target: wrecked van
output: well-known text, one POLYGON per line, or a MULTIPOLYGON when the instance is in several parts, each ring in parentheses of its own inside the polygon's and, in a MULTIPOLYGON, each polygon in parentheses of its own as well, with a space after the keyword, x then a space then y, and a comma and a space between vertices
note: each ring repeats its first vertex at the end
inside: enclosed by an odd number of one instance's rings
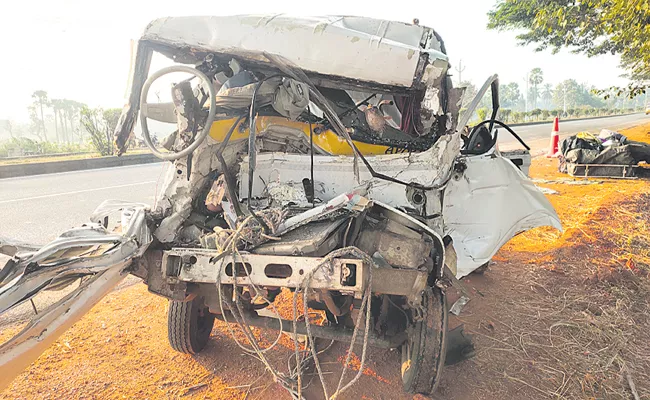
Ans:
POLYGON ((140 277, 152 293, 168 298, 168 339, 173 350, 194 354, 204 349, 216 318, 226 322, 239 346, 259 358, 273 376, 295 398, 302 398, 302 374, 310 364, 319 372, 325 397, 335 397, 355 382, 363 368, 345 384, 342 376, 336 389, 325 386, 318 358, 324 340, 351 343, 343 374, 353 348, 365 362, 367 346, 401 349, 403 386, 406 393, 433 393, 444 365, 448 337, 446 290, 461 277, 484 265, 513 235, 542 225, 561 227, 554 209, 526 176, 530 155, 524 142, 505 124, 498 120, 498 78, 492 76, 461 115, 463 89, 453 88, 444 41, 433 29, 418 25, 356 17, 294 18, 283 16, 187 17, 153 20, 138 41, 131 70, 128 99, 115 132, 115 147, 123 155, 138 120, 144 140, 154 154, 171 165, 154 206, 109 200, 99 206, 86 225, 68 231, 42 248, 14 242, 0 243, 0 251, 10 257, 0 272, 0 312, 7 311, 43 290, 55 290, 80 280, 79 287, 38 315, 20 333, 0 347, 1 383, 2 388, 128 274, 140 277), (266 350, 250 328, 261 327, 292 335, 296 352, 289 372, 276 370, 266 358, 266 350), (151 101, 150 89, 157 79, 178 71, 190 76, 171 85, 171 102, 151 101), (490 119, 465 130, 480 100, 491 89, 493 108, 490 119), (150 120, 176 124, 176 129, 158 149, 149 128, 150 120), (524 149, 504 156, 496 147, 498 134, 514 134, 524 149), (293 300, 293 316, 280 316, 274 303, 284 289, 293 300), (150 69, 154 52, 168 57, 174 64, 154 72, 150 69), (308 316, 314 309, 322 313, 327 323, 315 324, 308 316))

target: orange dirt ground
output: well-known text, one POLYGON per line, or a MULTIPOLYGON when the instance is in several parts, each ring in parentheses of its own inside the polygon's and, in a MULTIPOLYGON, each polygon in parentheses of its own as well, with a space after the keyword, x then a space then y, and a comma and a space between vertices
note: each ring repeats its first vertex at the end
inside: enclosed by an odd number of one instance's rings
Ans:
MULTIPOLYGON (((450 317, 450 327, 461 324, 475 337, 476 357, 445 369, 442 382, 434 398, 457 399, 563 398, 578 399, 633 399, 629 381, 634 383, 641 399, 650 399, 650 328, 648 278, 650 263, 648 228, 650 221, 650 186, 646 180, 601 180, 599 184, 577 186, 564 183, 538 183, 560 193, 547 196, 559 213, 565 229, 564 234, 543 227, 515 237, 499 252, 490 268, 481 275, 473 274, 463 280, 473 297, 459 318, 450 317)), ((223 323, 216 322, 208 348, 197 357, 173 353, 166 340, 166 300, 148 293, 145 285, 138 284, 112 292, 69 330, 0 395, 0 399, 289 399, 257 360, 241 353, 223 323)), ((401 391, 399 351, 369 350, 369 361, 360 381, 341 397, 347 399, 413 399, 401 391)), ((321 357, 330 391, 335 387, 347 347, 339 343, 321 357)), ((565 180, 570 177, 555 172, 557 161, 539 158, 534 160, 530 175, 535 179, 565 180)), ((276 366, 285 368, 293 343, 285 336, 269 356, 276 366)), ((650 125, 624 131, 629 139, 650 142, 650 125)), ((309 398, 323 398, 317 376, 304 394, 309 398)), ((11 325, 0 332, 0 342, 12 336, 20 327, 11 325)), ((282 313, 292 310, 288 296, 279 304, 282 313)), ((275 340, 272 332, 258 332, 267 344, 275 340)), ((358 371, 359 358, 354 357, 353 364, 358 371)))

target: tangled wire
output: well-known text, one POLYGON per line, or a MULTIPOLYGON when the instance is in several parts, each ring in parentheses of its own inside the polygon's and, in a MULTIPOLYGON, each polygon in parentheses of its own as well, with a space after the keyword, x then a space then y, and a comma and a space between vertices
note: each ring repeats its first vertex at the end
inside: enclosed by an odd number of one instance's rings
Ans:
MULTIPOLYGON (((303 399, 303 372, 313 360, 322 386, 325 399, 333 400, 356 383, 363 373, 365 363, 369 333, 371 311, 370 302, 372 287, 372 269, 375 263, 367 254, 355 247, 346 247, 334 251, 327 255, 320 264, 304 277, 300 285, 293 293, 293 331, 294 353, 288 363, 288 373, 284 373, 272 366, 265 354, 275 347, 281 338, 283 330, 283 321, 274 304, 262 295, 263 291, 253 282, 248 269, 243 268, 255 293, 255 300, 260 300, 272 307, 274 314, 278 316, 280 327, 275 341, 268 347, 262 348, 247 321, 245 312, 240 300, 236 279, 232 282, 232 301, 223 298, 221 279, 224 262, 220 263, 218 274, 217 287, 222 316, 235 342, 242 350, 260 360, 278 383, 289 392, 293 399, 303 399), (335 391, 330 397, 318 356, 331 347, 332 343, 323 350, 317 351, 310 324, 307 305, 313 277, 322 268, 333 269, 332 260, 345 256, 352 256, 361 259, 368 265, 368 280, 344 365, 335 391), (362 324, 364 328, 361 363, 357 374, 347 384, 343 385, 354 347, 362 324), (303 311, 302 316, 305 322, 307 334, 307 342, 305 350, 301 350, 297 335, 298 313, 297 301, 299 292, 303 294, 303 311), (224 303, 240 328, 250 347, 243 344, 237 339, 233 328, 227 320, 224 303), (295 357, 295 365, 292 369, 290 360, 295 357), (365 314, 365 324, 361 321, 365 314)), ((267 240, 273 237, 249 236, 261 231, 254 223, 258 222, 250 215, 239 223, 236 229, 232 230, 218 248, 220 255, 216 258, 232 257, 233 265, 242 260, 239 248, 242 244, 257 240, 267 240)), ((266 223, 280 220, 281 215, 261 213, 266 223)), ((268 226, 277 226, 274 222, 268 226)))

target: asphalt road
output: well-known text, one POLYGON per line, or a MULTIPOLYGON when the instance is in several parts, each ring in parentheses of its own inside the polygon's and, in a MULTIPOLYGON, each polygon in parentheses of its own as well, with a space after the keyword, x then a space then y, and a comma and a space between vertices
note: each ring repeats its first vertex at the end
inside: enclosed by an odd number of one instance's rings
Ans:
MULTIPOLYGON (((650 123, 650 117, 643 114, 635 114, 631 115, 576 121, 560 121, 560 138, 567 136, 583 131, 589 131, 593 133, 598 133, 601 129, 620 130, 646 123, 650 123)), ((546 150, 550 140, 550 135, 553 127, 551 122, 545 124, 521 126, 512 127, 515 132, 535 151, 543 149, 546 150)), ((513 136, 503 129, 499 129, 499 143, 501 149, 507 149, 520 147, 513 136)))
MULTIPOLYGON (((10 237, 33 243, 45 243, 53 239, 64 230, 85 223, 96 206, 106 199, 118 199, 153 204, 157 187, 162 184, 163 170, 169 164, 159 163, 153 164, 73 172, 5 179, 0 179, 0 236, 10 237)), ((603 128, 615 130, 626 128, 650 121, 650 116, 637 115, 571 122, 561 122, 560 128, 563 135, 586 130, 597 132, 603 128)), ((537 152, 547 147, 552 124, 540 125, 514 127, 515 131, 537 152)), ((500 135, 501 148, 518 146, 510 134, 501 130, 500 135)))
POLYGON ((18 239, 25 242, 40 244, 45 243, 53 239, 64 230, 87 222, 90 215, 101 202, 108 199, 115 199, 153 204, 158 181, 162 184, 163 168, 171 164, 157 163, 131 166, 61 173, 4 179, 0 179, 0 236, 18 239))

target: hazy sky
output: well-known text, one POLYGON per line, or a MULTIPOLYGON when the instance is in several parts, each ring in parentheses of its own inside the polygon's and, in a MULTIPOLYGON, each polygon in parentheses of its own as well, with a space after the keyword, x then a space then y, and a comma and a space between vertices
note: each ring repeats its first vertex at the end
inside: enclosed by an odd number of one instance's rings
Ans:
POLYGON ((67 98, 102 107, 123 107, 130 56, 130 39, 136 39, 152 19, 165 16, 288 13, 299 15, 357 15, 408 22, 417 16, 422 24, 437 29, 445 42, 449 57, 455 66, 461 58, 466 68, 462 76, 478 85, 491 74, 498 73, 503 83, 516 81, 523 85, 523 78, 527 70, 537 67, 544 69, 546 81, 554 84, 565 79, 572 78, 601 87, 624 84, 616 57, 607 56, 591 59, 566 52, 556 55, 549 53, 534 53, 532 47, 517 47, 514 33, 487 31, 487 13, 498 0, 403 0, 391 2, 374 1, 329 0, 321 2, 307 1, 253 0, 232 2, 197 0, 129 0, 116 0, 99 2, 74 0, 26 0, 4 5, 0 18, 0 35, 2 42, 0 74, 3 78, 0 102, 0 119, 27 120, 26 107, 34 90, 47 90, 51 98, 67 98))

